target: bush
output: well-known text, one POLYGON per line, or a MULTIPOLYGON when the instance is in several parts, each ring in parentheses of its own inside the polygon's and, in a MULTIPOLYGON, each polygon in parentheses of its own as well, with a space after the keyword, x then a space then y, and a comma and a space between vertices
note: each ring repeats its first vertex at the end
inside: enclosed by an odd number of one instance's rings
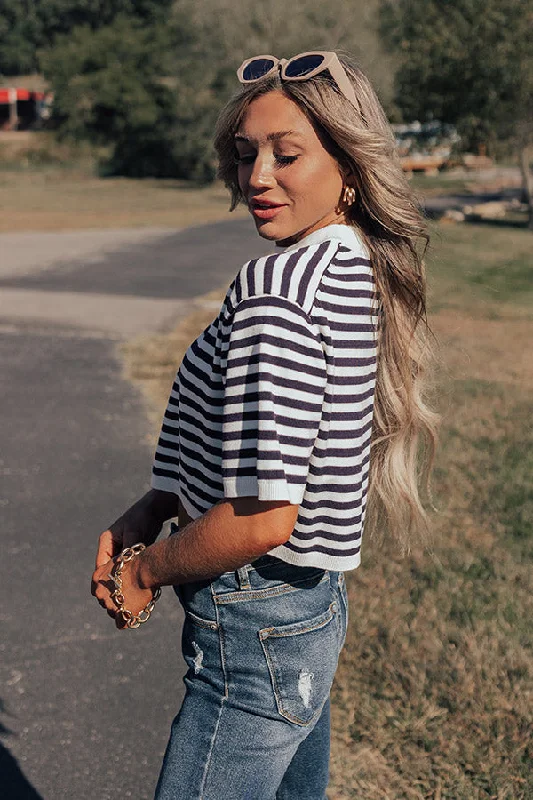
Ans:
POLYGON ((187 29, 175 19, 174 24, 158 23, 148 26, 133 18, 119 16, 109 25, 94 31, 86 26, 75 28, 68 36, 58 38, 52 50, 40 53, 44 74, 55 92, 52 122, 61 138, 87 140, 98 146, 111 145, 111 155, 102 165, 103 174, 119 174, 134 177, 156 177, 189 178, 205 181, 214 178, 214 164, 210 141, 215 112, 213 99, 209 91, 199 92, 190 74, 181 81, 167 78, 175 71, 174 57, 176 38, 187 37, 187 29))

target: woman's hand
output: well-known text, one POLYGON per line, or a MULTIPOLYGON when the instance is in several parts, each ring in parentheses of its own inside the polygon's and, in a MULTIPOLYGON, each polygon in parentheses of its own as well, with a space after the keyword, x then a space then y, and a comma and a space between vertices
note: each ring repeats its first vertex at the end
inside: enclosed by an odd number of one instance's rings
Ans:
MULTIPOLYGON (((117 607, 110 597, 115 587, 109 576, 114 564, 113 560, 126 548, 140 542, 148 546, 153 544, 160 532, 163 524, 166 520, 178 515, 179 505, 177 496, 171 493, 152 489, 133 505, 106 530, 100 535, 94 572, 91 583, 91 592, 112 617, 117 618, 117 627, 123 627, 119 622, 123 617, 116 615, 117 607)), ((138 573, 134 560, 126 564, 124 570, 125 607, 135 613, 144 608, 151 598, 151 591, 141 587, 136 581, 138 573)))
MULTIPOLYGON (((95 567, 100 567, 120 553, 123 549, 139 542, 149 545, 155 541, 161 529, 163 522, 173 514, 169 513, 169 517, 164 516, 167 509, 169 493, 165 493, 154 490, 150 490, 113 523, 109 528, 100 535, 95 567)), ((174 502, 177 504, 177 497, 174 502)))
MULTIPOLYGON (((92 578, 92 593, 97 599, 99 603, 115 621, 117 628, 122 629, 126 627, 126 623, 122 615, 118 612, 118 608, 111 596, 115 589, 114 581, 110 577, 115 565, 115 559, 111 559, 95 569, 92 578)), ((121 593, 124 598, 124 608, 136 615, 150 602, 153 596, 152 590, 144 588, 140 585, 137 557, 125 563, 121 573, 122 583, 121 593)))

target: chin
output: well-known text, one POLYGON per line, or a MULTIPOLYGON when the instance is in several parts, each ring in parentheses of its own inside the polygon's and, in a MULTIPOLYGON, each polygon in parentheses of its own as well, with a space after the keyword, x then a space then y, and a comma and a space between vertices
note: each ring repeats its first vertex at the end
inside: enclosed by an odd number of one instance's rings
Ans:
POLYGON ((262 222, 258 220, 255 220, 257 233, 260 237, 270 241, 274 241, 277 246, 283 247, 291 245, 298 240, 298 232, 284 230, 280 227, 266 221, 262 222))
POLYGON ((256 229, 259 236, 270 241, 282 240, 286 238, 282 231, 281 231, 267 221, 263 221, 254 220, 256 225, 256 229))
POLYGON ((279 239, 279 235, 274 232, 268 231, 269 230, 264 230, 264 226, 260 227, 257 227, 257 232, 260 237, 269 240, 275 240, 279 239))

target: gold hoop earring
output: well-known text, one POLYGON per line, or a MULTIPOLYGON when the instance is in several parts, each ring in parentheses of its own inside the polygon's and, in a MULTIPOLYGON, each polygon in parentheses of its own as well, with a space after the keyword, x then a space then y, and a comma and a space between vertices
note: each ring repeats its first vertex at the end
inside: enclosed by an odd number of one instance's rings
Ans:
POLYGON ((350 206, 354 203, 356 194, 354 188, 347 185, 344 189, 343 197, 343 201, 346 205, 350 206))

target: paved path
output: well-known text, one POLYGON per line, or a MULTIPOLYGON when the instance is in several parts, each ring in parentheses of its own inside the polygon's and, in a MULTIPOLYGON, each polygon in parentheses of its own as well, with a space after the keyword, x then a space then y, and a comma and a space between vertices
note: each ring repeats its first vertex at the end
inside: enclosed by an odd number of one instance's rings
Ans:
POLYGON ((166 328, 187 311, 191 298, 229 282, 244 259, 270 251, 270 247, 256 236, 252 223, 246 220, 183 230, 0 235, 0 360, 2 365, 0 467, 2 477, 0 492, 2 575, 0 590, 0 793, 1 800, 111 800, 118 796, 140 800, 151 798, 171 720, 181 701, 183 689, 180 651, 181 613, 170 589, 165 592, 149 625, 135 632, 118 632, 88 594, 97 534, 147 487, 151 457, 148 424, 138 390, 123 381, 115 347, 127 336, 166 328))

